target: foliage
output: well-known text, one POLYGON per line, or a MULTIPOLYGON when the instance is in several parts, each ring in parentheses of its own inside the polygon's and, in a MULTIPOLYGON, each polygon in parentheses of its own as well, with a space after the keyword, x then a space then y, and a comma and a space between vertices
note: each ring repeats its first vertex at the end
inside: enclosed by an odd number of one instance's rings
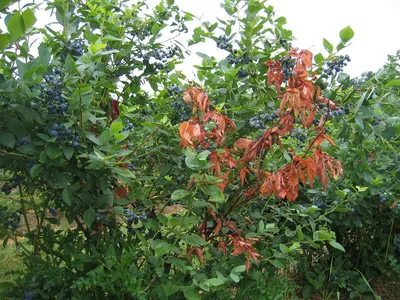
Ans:
POLYGON ((2 73, 0 77, 0 166, 2 170, 2 194, 8 203, 0 210, 0 232, 5 248, 12 240, 18 248, 26 268, 15 281, 0 286, 8 296, 29 299, 40 298, 77 299, 100 298, 109 299, 296 298, 297 282, 306 298, 317 292, 327 299, 335 294, 351 298, 377 297, 367 280, 379 274, 391 275, 399 271, 398 235, 399 203, 398 111, 399 84, 398 55, 391 57, 385 68, 366 81, 353 81, 342 71, 351 58, 337 53, 346 47, 355 33, 349 26, 339 32, 340 41, 336 47, 324 38, 327 57, 292 47, 292 31, 285 29, 285 17, 276 18, 272 7, 265 0, 225 1, 222 5, 229 17, 212 24, 205 21, 194 29, 187 46, 164 38, 166 33, 179 35, 187 30, 187 22, 195 19, 192 14, 180 11, 172 0, 162 1, 150 9, 142 2, 91 0, 87 2, 54 0, 42 4, 55 14, 57 25, 35 28, 37 5, 31 3, 20 9, 5 6, 3 12, 8 31, 0 35, 2 73), (206 53, 196 53, 202 58, 195 79, 190 81, 177 69, 193 45, 211 42, 226 55, 221 61, 206 53), (32 42, 36 36, 40 38, 36 56, 32 42))

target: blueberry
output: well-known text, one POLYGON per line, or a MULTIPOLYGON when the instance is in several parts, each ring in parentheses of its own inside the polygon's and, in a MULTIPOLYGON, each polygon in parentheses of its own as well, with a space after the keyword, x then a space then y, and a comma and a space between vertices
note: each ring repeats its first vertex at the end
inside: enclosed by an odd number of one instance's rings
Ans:
POLYGON ((72 147, 78 147, 79 145, 80 144, 76 141, 74 141, 72 145, 74 146, 72 147))
POLYGON ((58 132, 55 130, 53 130, 50 132, 51 136, 55 137, 58 136, 58 132))
POLYGON ((50 208, 49 210, 50 214, 54 217, 56 217, 58 214, 57 210, 53 208, 50 208))

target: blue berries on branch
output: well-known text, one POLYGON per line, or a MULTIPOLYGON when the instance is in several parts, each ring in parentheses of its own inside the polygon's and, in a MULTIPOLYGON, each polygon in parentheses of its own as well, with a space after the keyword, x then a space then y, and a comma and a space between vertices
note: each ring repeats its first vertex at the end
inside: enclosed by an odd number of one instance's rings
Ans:
POLYGON ((67 111, 68 105, 65 101, 62 96, 62 87, 63 83, 60 74, 60 72, 57 68, 55 76, 51 74, 49 75, 45 75, 44 78, 45 82, 40 85, 41 92, 39 96, 45 100, 47 104, 47 108, 49 113, 53 114, 58 113, 62 115, 67 111))
POLYGON ((173 97, 173 102, 170 103, 170 106, 173 112, 173 117, 171 118, 171 122, 173 125, 189 120, 189 115, 191 107, 190 105, 184 102, 182 92, 183 94, 183 89, 177 85, 167 86, 167 90, 170 96, 173 97))
POLYGON ((142 212, 140 216, 136 215, 138 214, 133 214, 133 213, 130 209, 126 209, 124 212, 125 215, 129 216, 127 220, 127 228, 128 232, 130 235, 134 235, 136 232, 136 230, 139 230, 144 227, 142 227, 138 229, 136 229, 131 225, 137 225, 139 222, 140 219, 143 222, 147 221, 147 216, 145 212, 142 212))
POLYGON ((326 64, 326 68, 324 69, 324 73, 327 75, 331 75, 335 73, 336 72, 337 73, 343 71, 343 67, 348 65, 346 63, 352 61, 348 55, 342 56, 344 55, 340 55, 340 56, 332 58, 332 59, 327 61, 326 64))
POLYGON ((306 141, 307 136, 302 128, 296 128, 292 130, 291 137, 295 138, 296 139, 302 144, 304 144, 306 141))
POLYGON ((229 54, 227 58, 228 62, 228 64, 234 65, 238 65, 247 64, 251 63, 252 61, 251 57, 249 55, 245 56, 239 57, 235 55, 237 52, 238 51, 234 50, 234 54, 229 54))
POLYGON ((29 138, 29 137, 24 136, 24 137, 19 138, 16 143, 16 146, 20 146, 30 144, 32 144, 32 142, 29 138))
POLYGON ((251 127, 258 129, 263 127, 267 124, 266 123, 274 120, 277 119, 278 115, 275 113, 271 113, 273 114, 261 114, 257 116, 255 116, 249 119, 249 123, 251 127))
POLYGON ((233 48, 233 46, 232 44, 226 35, 219 36, 216 42, 218 48, 224 50, 229 51, 227 52, 232 52, 233 48))
POLYGON ((293 70, 296 64, 296 60, 291 58, 291 56, 284 56, 280 61, 282 69, 282 71, 284 75, 284 80, 286 81, 291 77, 295 75, 294 71, 293 70))
MULTIPOLYGON (((22 211, 18 210, 13 212, 8 216, 8 220, 4 221, 3 220, 3 225, 5 228, 9 228, 15 230, 19 228, 21 219, 21 212, 22 211)), ((2 220, 3 218, 5 216, 2 216, 2 220)))
POLYGON ((68 41, 67 46, 68 51, 74 56, 82 56, 83 54, 83 48, 85 45, 84 41, 78 40, 74 42, 68 41))
POLYGON ((179 50, 178 46, 174 45, 175 46, 169 46, 165 49, 167 50, 157 48, 153 50, 150 50, 146 52, 142 50, 141 51, 137 53, 137 57, 143 59, 143 61, 153 65, 154 68, 158 70, 168 70, 168 61, 178 55, 178 50, 179 50))
POLYGON ((1 189, 1 191, 8 195, 12 192, 12 189, 16 188, 25 178, 25 177, 20 175, 16 175, 16 176, 9 180, 5 183, 3 185, 1 189))
POLYGON ((52 137, 56 137, 56 140, 60 142, 67 142, 71 144, 72 146, 77 147, 79 146, 79 136, 74 133, 70 128, 66 128, 64 124, 53 124, 51 127, 50 134, 52 137))
POLYGON ((134 125, 128 120, 125 120, 124 122, 125 124, 122 130, 123 131, 130 131, 134 129, 134 125))

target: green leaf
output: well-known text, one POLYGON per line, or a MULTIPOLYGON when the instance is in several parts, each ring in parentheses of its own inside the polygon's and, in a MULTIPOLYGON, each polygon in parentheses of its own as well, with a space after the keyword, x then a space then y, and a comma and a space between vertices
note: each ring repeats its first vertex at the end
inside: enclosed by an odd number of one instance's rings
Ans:
POLYGON ((204 283, 204 284, 214 286, 219 286, 224 284, 225 283, 222 279, 218 278, 213 278, 206 280, 204 283))
POLYGON ((15 286, 15 284, 11 282, 1 282, 0 285, 0 291, 10 290, 14 288, 15 286))
POLYGON ((304 235, 302 231, 302 229, 300 225, 297 225, 296 230, 298 237, 299 241, 302 241, 304 239, 304 235))
POLYGON ((26 32, 28 28, 32 27, 36 22, 36 18, 34 13, 31 9, 27 9, 22 13, 22 17, 24 25, 24 33, 26 32))
POLYGON ((332 44, 327 40, 324 37, 323 40, 323 45, 326 51, 331 54, 332 53, 334 48, 332 44))
POLYGON ((318 64, 322 63, 324 59, 323 55, 320 53, 319 53, 315 55, 314 58, 315 63, 318 64))
POLYGON ((188 194, 189 196, 189 192, 185 190, 176 190, 172 193, 171 198, 173 200, 178 200, 183 198, 187 196, 188 194))
POLYGON ((209 184, 211 185, 201 185, 200 188, 206 195, 210 196, 209 201, 212 202, 222 203, 225 201, 224 196, 224 195, 220 189, 215 185, 209 184))
POLYGON ((122 213, 123 215, 124 208, 120 206, 114 206, 111 210, 113 213, 121 215, 122 213))
POLYGON ((51 159, 56 159, 59 155, 60 157, 61 151, 60 153, 59 145, 55 144, 48 144, 46 148, 46 152, 47 156, 51 159))
POLYGON ((314 294, 315 290, 314 286, 310 285, 307 285, 303 287, 302 294, 303 298, 305 298, 305 299, 309 298, 314 294))
POLYGON ((103 43, 102 43, 101 39, 98 39, 94 44, 90 44, 89 49, 89 51, 91 55, 95 55, 98 52, 103 49, 108 45, 103 43))
POLYGON ((347 26, 341 30, 339 34, 340 38, 341 39, 343 43, 345 43, 349 41, 353 38, 354 34, 354 32, 350 26, 347 26))
POLYGON ((0 0, 0 10, 3 10, 8 7, 12 4, 18 0, 0 0))
POLYGON ((89 208, 84 212, 83 219, 85 224, 89 227, 92 225, 96 218, 96 213, 94 209, 93 208, 89 208))
POLYGON ((73 155, 74 151, 75 151, 73 146, 68 145, 62 145, 62 150, 64 154, 68 161, 69 160, 70 160, 73 155))
POLYGON ((0 135, 0 143, 5 146, 12 149, 13 148, 14 148, 16 140, 13 134, 8 132, 1 132, 0 135))
POLYGON ((40 60, 43 65, 47 67, 49 65, 51 57, 51 55, 47 47, 43 42, 39 47, 38 49, 39 55, 40 60))
POLYGON ((345 249, 341 244, 334 240, 331 240, 329 243, 330 245, 336 249, 341 250, 339 251, 345 252, 345 249))
POLYGON ((62 196, 62 200, 69 205, 73 204, 72 203, 73 198, 72 197, 72 191, 70 189, 66 188, 65 188, 62 193, 61 196, 62 196))
POLYGON ((207 242, 199 236, 195 234, 190 234, 192 235, 182 235, 182 240, 188 244, 199 247, 207 244, 207 242))
POLYGON ((101 133, 101 134, 99 138, 101 145, 103 145, 107 143, 107 142, 111 140, 112 136, 109 130, 107 129, 105 130, 101 133))
POLYGON ((32 178, 34 178, 38 176, 39 175, 42 168, 42 165, 38 164, 34 165, 30 170, 30 174, 32 178))
POLYGON ((8 20, 7 27, 8 31, 10 34, 10 42, 14 42, 24 35, 25 29, 24 30, 24 25, 22 17, 19 11, 18 11, 8 20))
POLYGON ((355 121, 356 123, 360 128, 362 131, 364 128, 364 123, 361 117, 362 116, 357 115, 355 118, 355 121))
POLYGON ((313 241, 331 241, 331 237, 330 233, 324 230, 317 230, 319 231, 315 231, 313 235, 313 241))
POLYGON ((7 33, 3 34, 0 34, 0 51, 2 51, 8 47, 10 40, 10 35, 7 33))
POLYGON ((170 257, 169 259, 168 257, 168 262, 174 265, 177 269, 183 273, 186 273, 186 263, 185 261, 181 259, 175 258, 170 257))
POLYGON ((123 129, 123 125, 121 121, 116 120, 116 121, 113 122, 110 127, 111 133, 115 134, 116 133, 117 133, 123 129))
POLYGON ((390 81, 385 85, 385 87, 389 87, 400 86, 400 79, 394 79, 390 81))
POLYGON ((167 253, 173 249, 174 247, 174 246, 164 241, 162 241, 156 245, 155 253, 155 257, 157 258, 167 253))

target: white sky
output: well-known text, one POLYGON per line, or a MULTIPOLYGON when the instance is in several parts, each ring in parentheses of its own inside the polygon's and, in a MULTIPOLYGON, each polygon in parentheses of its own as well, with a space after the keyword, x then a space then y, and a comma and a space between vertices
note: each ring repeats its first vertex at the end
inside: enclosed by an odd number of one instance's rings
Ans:
MULTIPOLYGON (((320 53, 327 54, 322 45, 322 38, 325 38, 335 45, 339 43, 339 31, 348 25, 352 27, 355 33, 352 43, 348 48, 342 50, 342 54, 349 54, 352 60, 344 71, 353 76, 359 75, 365 71, 375 71, 383 65, 387 58, 387 54, 394 54, 400 47, 400 0, 336 0, 332 1, 320 0, 271 0, 266 3, 275 6, 276 17, 285 16, 287 20, 286 28, 292 30, 297 41, 292 44, 301 48, 308 49, 315 54, 320 53)), ((204 21, 215 22, 217 17, 222 18, 228 17, 219 5, 225 0, 174 0, 182 10, 190 12, 199 17, 204 21)), ((221 58, 227 55, 226 51, 218 50, 215 43, 209 43, 191 48, 192 55, 186 58, 185 63, 179 67, 190 77, 194 73, 193 65, 201 62, 194 52, 199 51, 221 58)), ((38 21, 36 26, 42 26, 50 21, 46 11, 37 12, 38 21)), ((200 25, 198 21, 194 21, 188 24, 190 30, 200 25)), ((185 43, 190 36, 182 36, 178 38, 185 43)), ((147 4, 151 5, 158 2, 158 0, 146 0, 147 4)), ((170 37, 166 36, 161 39, 163 40, 170 37)), ((31 1, 25 0, 25 4, 31 1)), ((5 27, 2 23, 1 28, 5 27)))

